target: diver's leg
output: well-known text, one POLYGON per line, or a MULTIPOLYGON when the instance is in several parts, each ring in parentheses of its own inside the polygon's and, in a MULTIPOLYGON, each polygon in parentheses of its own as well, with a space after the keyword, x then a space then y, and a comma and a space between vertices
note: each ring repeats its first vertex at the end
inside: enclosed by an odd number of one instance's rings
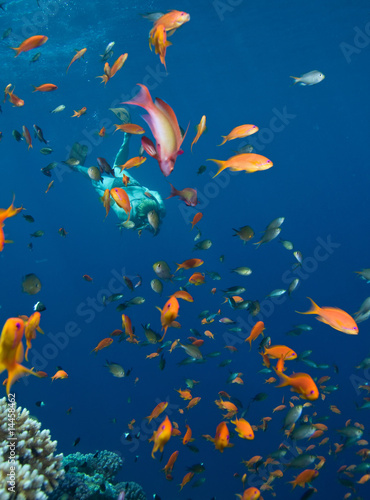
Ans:
POLYGON ((122 165, 127 162, 129 151, 129 144, 130 134, 124 133, 123 141, 114 161, 114 168, 120 165, 122 165))

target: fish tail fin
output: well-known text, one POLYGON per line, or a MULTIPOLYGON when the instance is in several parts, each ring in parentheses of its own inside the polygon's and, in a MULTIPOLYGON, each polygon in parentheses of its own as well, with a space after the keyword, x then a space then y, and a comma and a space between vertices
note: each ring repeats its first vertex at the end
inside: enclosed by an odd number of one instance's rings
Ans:
POLYGON ((221 146, 227 142, 227 136, 221 136, 223 139, 222 143, 217 146, 221 146))
POLYGON ((296 481, 294 480, 295 481, 290 481, 287 483, 292 484, 292 490, 294 490, 297 485, 296 481))
POLYGON ((141 87, 139 91, 139 92, 132 100, 121 103, 123 104, 127 104, 136 105, 148 110, 148 108, 150 108, 154 105, 153 102, 152 98, 147 87, 146 86, 142 84, 137 84, 141 87))
POLYGON ((306 297, 311 301, 311 309, 308 311, 306 312, 304 312, 294 311, 300 314, 320 314, 321 310, 321 309, 310 297, 306 297))
POLYGON ((167 199, 171 198, 175 196, 179 195, 179 191, 170 183, 169 182, 171 189, 171 191, 170 196, 165 199, 167 199))
POLYGON ((19 54, 19 47, 11 47, 9 48, 16 51, 16 53, 15 57, 17 57, 19 54))
POLYGON ((6 386, 6 390, 7 394, 9 394, 11 386, 20 378, 26 375, 30 375, 31 374, 36 376, 40 378, 40 375, 36 372, 30 369, 26 368, 20 364, 16 363, 13 369, 8 370, 8 377, 6 386))
POLYGON ((294 81, 291 86, 293 86, 298 83, 298 81, 301 79, 298 77, 291 76, 289 77, 294 79, 294 81))
POLYGON ((211 159, 207 159, 207 161, 211 161, 217 164, 219 168, 218 169, 217 173, 213 176, 213 178, 220 174, 224 169, 229 168, 227 167, 227 163, 228 162, 219 160, 211 159))
POLYGON ((33 92, 36 92, 37 90, 36 86, 32 85, 33 89, 34 89, 33 92))
POLYGON ((280 380, 280 384, 274 387, 285 387, 289 385, 290 379, 290 378, 283 373, 278 370, 274 367, 273 368, 275 372, 278 376, 280 380))

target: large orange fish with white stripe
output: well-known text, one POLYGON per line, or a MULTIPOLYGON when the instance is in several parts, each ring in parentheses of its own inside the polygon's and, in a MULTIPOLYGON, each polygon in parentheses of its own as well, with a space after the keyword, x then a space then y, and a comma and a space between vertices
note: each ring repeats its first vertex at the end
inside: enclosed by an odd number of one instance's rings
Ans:
POLYGON ((142 145, 147 153, 158 161, 161 171, 166 177, 172 172, 178 155, 184 153, 180 148, 184 138, 181 133, 175 113, 171 107, 161 99, 157 98, 153 101, 148 89, 145 85, 138 84, 141 88, 138 94, 132 100, 124 102, 123 104, 129 104, 138 106, 144 108, 149 114, 141 116, 147 123, 156 141, 156 145, 148 138, 144 136, 142 139, 142 145))

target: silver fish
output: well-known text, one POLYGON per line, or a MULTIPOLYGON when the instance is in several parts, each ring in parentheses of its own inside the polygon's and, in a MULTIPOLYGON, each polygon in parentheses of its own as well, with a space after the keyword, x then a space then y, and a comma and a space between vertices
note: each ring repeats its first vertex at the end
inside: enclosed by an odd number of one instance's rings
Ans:
POLYGON ((298 77, 291 76, 289 76, 295 80, 293 84, 299 84, 305 86, 310 86, 319 83, 325 78, 324 74, 317 70, 313 70, 298 77))

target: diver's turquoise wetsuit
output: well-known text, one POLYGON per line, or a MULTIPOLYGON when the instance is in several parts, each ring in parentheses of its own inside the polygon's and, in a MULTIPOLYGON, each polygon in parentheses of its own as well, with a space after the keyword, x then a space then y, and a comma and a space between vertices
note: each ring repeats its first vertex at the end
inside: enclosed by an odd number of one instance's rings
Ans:
MULTIPOLYGON (((106 189, 111 189, 115 187, 123 188, 127 193, 129 197, 131 206, 131 211, 130 220, 136 225, 131 229, 140 230, 145 228, 157 235, 158 230, 154 230, 150 224, 148 218, 148 213, 154 210, 158 216, 159 223, 165 215, 165 207, 162 198, 158 192, 150 190, 142 185, 127 171, 122 172, 117 166, 125 163, 128 159, 129 141, 129 134, 124 133, 124 138, 121 147, 116 156, 113 166, 115 177, 106 174, 102 175, 103 182, 99 181, 91 180, 87 173, 88 167, 80 165, 71 168, 82 173, 89 178, 100 197, 102 197, 106 189), (124 186, 122 180, 123 172, 130 180, 128 185, 124 186)), ((111 207, 123 224, 127 219, 127 213, 112 200, 111 207)))

